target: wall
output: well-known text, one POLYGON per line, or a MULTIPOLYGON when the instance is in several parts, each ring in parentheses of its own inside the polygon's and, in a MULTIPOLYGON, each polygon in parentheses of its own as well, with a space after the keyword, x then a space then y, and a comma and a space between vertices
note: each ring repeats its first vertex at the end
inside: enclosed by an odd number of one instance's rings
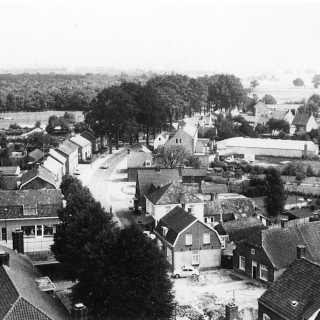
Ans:
POLYGON ((194 142, 192 137, 186 133, 181 129, 179 129, 173 137, 167 141, 165 145, 168 146, 176 146, 181 145, 185 147, 185 149, 191 153, 192 156, 194 153, 195 142, 194 142), (181 138, 181 143, 180 141, 181 138))
POLYGON ((77 148, 74 152, 69 155, 69 174, 72 175, 74 171, 74 170, 78 165, 78 150, 77 148))

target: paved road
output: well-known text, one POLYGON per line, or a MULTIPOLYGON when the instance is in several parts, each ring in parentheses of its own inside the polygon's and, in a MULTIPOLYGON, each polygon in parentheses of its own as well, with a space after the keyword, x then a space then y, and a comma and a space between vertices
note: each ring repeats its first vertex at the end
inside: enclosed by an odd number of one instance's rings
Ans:
POLYGON ((128 146, 125 146, 116 151, 112 155, 106 154, 106 158, 100 158, 95 161, 92 166, 86 165, 80 165, 81 174, 80 178, 87 187, 89 188, 96 200, 100 201, 103 207, 108 211, 110 210, 110 206, 112 206, 112 211, 114 215, 114 220, 118 222, 120 226, 125 226, 132 223, 133 219, 128 209, 132 204, 131 202, 135 192, 135 184, 127 182, 127 150, 128 146), (108 169, 101 169, 100 167, 103 162, 109 165, 108 169))

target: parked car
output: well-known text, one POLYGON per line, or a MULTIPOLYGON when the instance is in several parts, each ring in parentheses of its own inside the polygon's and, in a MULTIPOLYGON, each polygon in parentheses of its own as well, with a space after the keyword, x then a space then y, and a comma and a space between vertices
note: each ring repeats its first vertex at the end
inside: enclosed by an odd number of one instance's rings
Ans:
POLYGON ((227 163, 238 163, 238 160, 237 160, 233 158, 228 157, 228 159, 227 157, 224 161, 227 163))
POLYGON ((186 277, 193 276, 199 276, 199 270, 196 269, 192 266, 186 265, 179 269, 174 270, 172 276, 176 278, 186 277))
POLYGON ((80 175, 81 173, 80 169, 78 168, 74 169, 74 173, 73 171, 74 175, 80 175))
POLYGON ((106 164, 102 164, 100 168, 103 169, 108 169, 108 165, 106 164))

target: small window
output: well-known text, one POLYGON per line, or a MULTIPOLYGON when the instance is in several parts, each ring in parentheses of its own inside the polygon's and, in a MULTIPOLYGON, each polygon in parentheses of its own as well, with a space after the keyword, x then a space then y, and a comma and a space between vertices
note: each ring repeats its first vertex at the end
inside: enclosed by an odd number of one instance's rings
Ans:
POLYGON ((150 167, 151 165, 151 161, 150 160, 146 160, 146 167, 150 167))
POLYGON ((267 281, 268 279, 268 268, 264 265, 261 264, 260 267, 260 279, 267 281))
POLYGON ((182 139, 180 139, 180 143, 182 143, 182 139))
POLYGON ((225 237, 220 237, 221 245, 221 249, 225 249, 225 237))
POLYGON ((165 237, 168 231, 168 228, 163 226, 162 228, 163 230, 163 234, 165 237))
POLYGON ((203 243, 206 244, 210 244, 210 233, 205 233, 203 234, 204 238, 203 243))
POLYGON ((161 138, 159 138, 159 141, 161 141, 161 138))
POLYGON ((268 315, 264 314, 263 315, 263 320, 270 320, 270 317, 268 315))
MULTIPOLYGON (((199 265, 199 251, 192 251, 192 265, 199 265)), ((190 271, 192 271, 191 269, 190 271)))
POLYGON ((244 270, 245 270, 245 257, 241 256, 239 258, 239 269, 244 270))
POLYGON ((211 223, 215 222, 214 221, 214 218, 212 216, 211 218, 211 223))
POLYGON ((204 222, 207 223, 207 218, 204 218, 204 222))
POLYGON ((176 143, 178 143, 178 139, 176 139, 176 143))
POLYGON ((192 234, 186 234, 186 245, 192 245, 192 234))
POLYGON ((251 249, 251 254, 254 255, 255 253, 255 249, 251 249))

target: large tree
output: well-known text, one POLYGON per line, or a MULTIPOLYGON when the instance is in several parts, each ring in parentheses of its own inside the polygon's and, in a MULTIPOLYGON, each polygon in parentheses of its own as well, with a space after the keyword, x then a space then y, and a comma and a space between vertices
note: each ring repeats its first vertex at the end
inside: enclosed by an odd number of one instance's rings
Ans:
POLYGON ((301 78, 297 78, 294 80, 293 81, 294 86, 298 87, 298 88, 305 85, 304 84, 304 83, 302 79, 301 78))
POLYGON ((290 125, 287 121, 279 119, 270 119, 267 123, 266 125, 268 126, 271 131, 271 132, 276 131, 282 131, 286 133, 289 133, 290 129, 290 125))
POLYGON ((163 146, 159 148, 158 147, 158 152, 155 157, 155 161, 161 166, 163 166, 167 168, 172 168, 181 167, 187 162, 191 155, 190 154, 185 148, 185 147, 179 145, 177 146, 163 146))
POLYGON ((313 83, 315 88, 318 88, 320 84, 320 74, 318 74, 314 76, 312 80, 312 84, 313 83))
POLYGON ((265 104, 277 104, 277 102, 275 98, 271 95, 266 94, 262 99, 265 104))
POLYGON ((266 184, 265 182, 266 190, 266 194, 265 203, 267 212, 269 216, 275 217, 279 215, 283 211, 287 196, 284 187, 284 183, 281 177, 280 173, 277 169, 273 167, 269 167, 266 177, 266 184))
POLYGON ((250 87, 254 88, 253 89, 254 91, 255 89, 259 84, 260 83, 256 80, 252 80, 250 83, 250 87))

